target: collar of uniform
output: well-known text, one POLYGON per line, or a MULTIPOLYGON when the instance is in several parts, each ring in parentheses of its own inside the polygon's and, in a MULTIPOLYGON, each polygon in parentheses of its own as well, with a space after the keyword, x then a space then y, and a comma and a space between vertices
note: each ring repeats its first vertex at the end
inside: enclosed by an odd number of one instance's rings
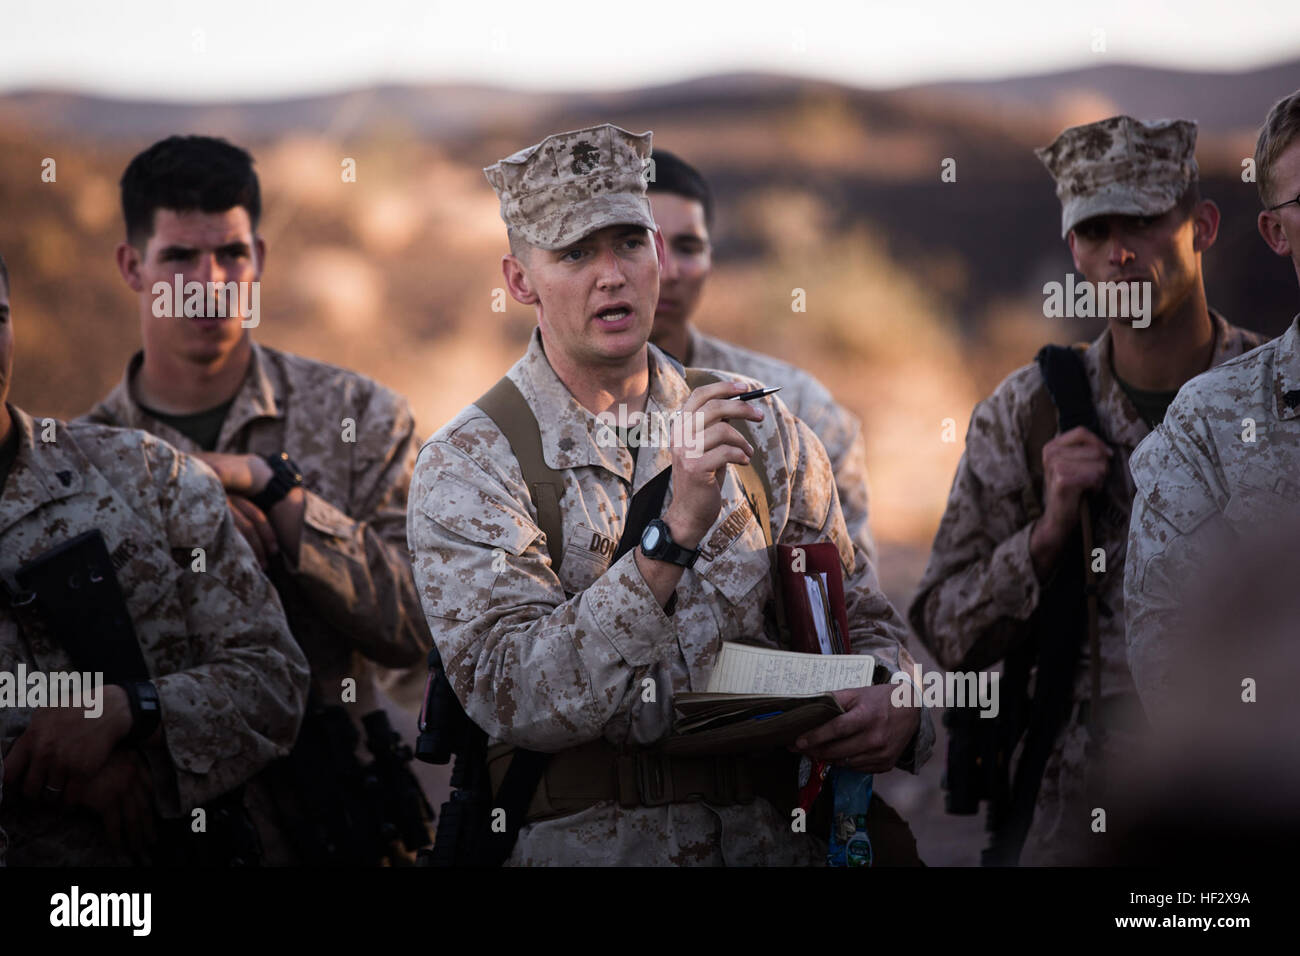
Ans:
MULTIPOLYGON (((252 348, 249 369, 224 421, 217 448, 226 448, 229 440, 250 421, 264 417, 283 418, 280 396, 284 391, 283 377, 269 350, 250 342, 252 348)), ((122 379, 99 405, 118 426, 145 430, 162 438, 181 450, 194 451, 197 447, 187 437, 146 412, 135 396, 132 383, 143 361, 143 351, 138 351, 129 361, 122 379)))
POLYGON ((1084 353, 1084 359, 1095 400, 1099 421, 1106 433, 1103 437, 1113 443, 1134 449, 1151 431, 1136 408, 1121 387, 1112 369, 1112 339, 1108 326, 1084 353))
MULTIPOLYGON (((1106 328, 1085 353, 1085 359, 1094 393, 1098 398, 1098 415, 1110 441, 1134 448, 1151 432, 1140 414, 1120 385, 1113 371, 1112 360, 1113 344, 1109 328, 1106 328)), ((1209 312, 1214 329, 1214 350, 1209 367, 1214 367, 1247 351, 1249 344, 1245 331, 1229 324, 1218 311, 1210 307, 1209 312)))
POLYGON ((287 388, 280 362, 275 361, 276 353, 252 341, 250 366, 243 383, 224 421, 217 448, 222 448, 250 422, 260 418, 271 418, 276 419, 284 417, 282 402, 287 388))
MULTIPOLYGON (((12 405, 8 405, 13 424, 18 431, 18 450, 0 501, 0 533, 26 514, 47 503, 79 493, 84 485, 80 470, 56 441, 37 441, 38 425, 28 414, 12 405)), ((62 432, 64 425, 60 422, 56 427, 62 432)))
POLYGON ((1300 416, 1300 315, 1297 315, 1287 330, 1278 338, 1274 360, 1274 391, 1277 416, 1281 419, 1290 419, 1300 416), (1294 403, 1288 402, 1288 395, 1294 403))
MULTIPOLYGON (((534 330, 526 354, 509 374, 536 415, 542 440, 543 456, 548 466, 557 470, 586 466, 599 466, 632 484, 634 478, 632 456, 623 447, 601 447, 596 438, 602 427, 593 414, 578 402, 556 374, 545 355, 539 330, 534 330)), ((688 393, 685 382, 660 350, 651 344, 648 348, 650 368, 650 389, 645 411, 667 413, 681 406, 688 393)), ((661 469, 649 470, 659 463, 664 468, 671 459, 670 448, 641 449, 635 476, 640 483, 645 474, 651 476, 661 469)))

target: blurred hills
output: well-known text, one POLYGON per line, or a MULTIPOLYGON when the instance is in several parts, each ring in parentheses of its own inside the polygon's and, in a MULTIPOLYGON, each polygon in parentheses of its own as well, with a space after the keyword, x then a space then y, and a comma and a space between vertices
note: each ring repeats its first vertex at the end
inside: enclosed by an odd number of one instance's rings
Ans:
POLYGON ((943 503, 972 404, 1045 342, 1094 338, 1101 323, 1043 319, 1041 285, 1071 269, 1051 180, 1031 152, 1067 126, 1120 112, 1199 119, 1203 191, 1224 210, 1219 240, 1205 260, 1211 302, 1236 322, 1276 335, 1296 312, 1297 290, 1289 263, 1271 256, 1255 232, 1256 187, 1241 180, 1241 161, 1253 154, 1254 130, 1274 101, 1298 85, 1300 60, 1240 74, 1183 73, 1120 65, 995 81, 943 83, 880 91, 774 75, 732 74, 619 93, 533 93, 473 86, 378 87, 314 98, 196 105, 121 101, 65 92, 29 91, 0 96, 0 248, 11 263, 19 343, 14 399, 35 412, 75 416, 111 387, 137 343, 136 308, 112 261, 121 230, 115 183, 131 155, 173 131, 225 136, 253 151, 262 180, 268 256, 259 339, 367 372, 410 395, 424 431, 433 431, 495 379, 520 352, 534 316, 512 303, 504 315, 490 311, 505 237, 481 167, 551 132, 606 121, 655 133, 655 141, 699 165, 717 192, 716 273, 706 295, 701 325, 745 344, 807 365, 866 421, 878 535, 924 548, 943 503), (808 314, 789 311, 795 288, 807 292, 808 314), (939 442, 942 421, 957 424, 958 442, 939 442), (343 159, 356 160, 357 182, 341 181, 343 159), (956 182, 939 178, 944 159, 956 161, 956 182), (57 162, 56 182, 40 178, 47 157, 57 162))

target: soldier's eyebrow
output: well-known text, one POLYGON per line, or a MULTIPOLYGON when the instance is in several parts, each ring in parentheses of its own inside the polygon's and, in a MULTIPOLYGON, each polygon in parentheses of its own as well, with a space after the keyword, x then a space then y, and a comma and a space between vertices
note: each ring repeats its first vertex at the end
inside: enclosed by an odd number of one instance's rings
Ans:
POLYGON ((0 319, 7 319, 10 313, 10 306, 6 303, 2 303, 4 304, 0 304, 0 319))
POLYGON ((249 244, 241 240, 236 240, 225 244, 218 247, 217 252, 220 253, 240 255, 248 255, 252 249, 249 244))
POLYGON ((161 259, 190 256, 196 252, 195 247, 190 247, 179 244, 171 244, 160 249, 157 256, 161 259))

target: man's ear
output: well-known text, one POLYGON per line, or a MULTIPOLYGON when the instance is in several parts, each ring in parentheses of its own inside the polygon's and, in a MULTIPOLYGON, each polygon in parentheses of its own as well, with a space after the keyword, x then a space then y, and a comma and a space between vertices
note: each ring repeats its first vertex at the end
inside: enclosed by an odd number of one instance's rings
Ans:
POLYGON ((1262 237, 1272 251, 1276 254, 1283 257, 1290 256, 1292 250, 1284 227, 1277 213, 1265 210, 1260 212, 1257 219, 1257 226, 1262 237))
POLYGON ((502 270, 506 285, 512 297, 522 305, 535 305, 539 303, 539 297, 534 289, 524 266, 513 254, 508 254, 502 257, 502 270))
POLYGON ((143 291, 143 280, 140 273, 140 268, 143 257, 141 251, 128 242, 122 242, 116 247, 115 256, 119 271, 129 288, 138 293, 143 291))
POLYGON ((261 235, 255 235, 254 240, 254 248, 257 265, 255 273, 255 280, 260 281, 265 265, 267 247, 265 242, 261 235))
POLYGON ((667 267, 666 244, 663 235, 660 229, 657 226, 653 231, 653 240, 658 261, 659 270, 662 274, 667 267))
POLYGON ((1070 250, 1075 269, 1078 273, 1083 274, 1083 270, 1080 264, 1076 249, 1076 236, 1073 227, 1068 233, 1066 237, 1067 244, 1070 250))
POLYGON ((1192 219, 1194 231, 1194 251, 1202 252, 1211 247, 1217 239, 1217 234, 1221 220, 1220 211, 1216 203, 1209 199, 1205 199, 1198 203, 1193 212, 1192 219))

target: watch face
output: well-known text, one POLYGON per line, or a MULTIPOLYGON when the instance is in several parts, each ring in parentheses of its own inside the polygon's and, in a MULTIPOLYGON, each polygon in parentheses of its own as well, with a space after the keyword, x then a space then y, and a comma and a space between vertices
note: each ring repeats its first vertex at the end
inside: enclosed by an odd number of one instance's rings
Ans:
POLYGON ((651 554, 659 547, 663 540, 663 536, 658 526, 654 524, 650 524, 645 530, 642 539, 642 547, 645 552, 651 554))

